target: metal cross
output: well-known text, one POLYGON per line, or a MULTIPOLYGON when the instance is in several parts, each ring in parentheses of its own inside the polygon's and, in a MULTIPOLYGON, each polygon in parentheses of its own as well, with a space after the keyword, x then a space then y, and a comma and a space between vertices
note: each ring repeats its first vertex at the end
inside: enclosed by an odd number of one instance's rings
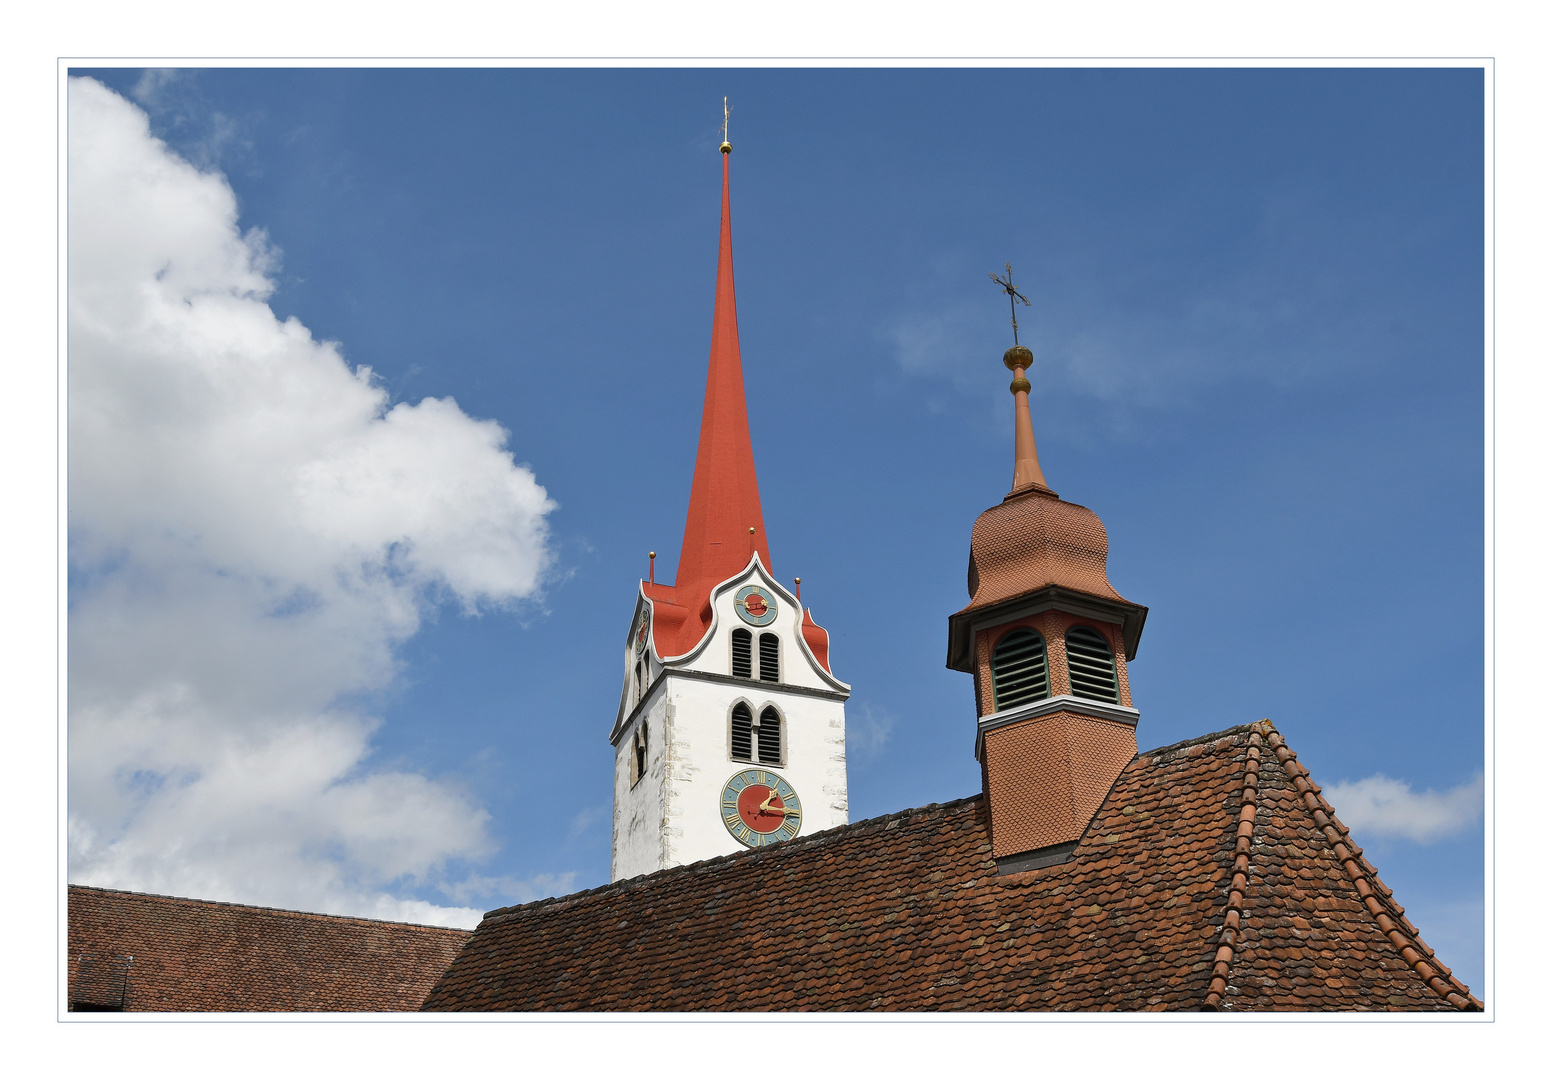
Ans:
POLYGON ((1010 298, 1010 307, 1011 319, 1016 347, 1018 343, 1018 324, 1016 318, 1016 301, 1022 301, 1026 306, 1030 306, 1030 301, 1016 289, 1012 282, 1011 263, 1005 261, 1006 278, 999 277, 993 273, 989 275, 993 281, 1000 285, 1010 298))

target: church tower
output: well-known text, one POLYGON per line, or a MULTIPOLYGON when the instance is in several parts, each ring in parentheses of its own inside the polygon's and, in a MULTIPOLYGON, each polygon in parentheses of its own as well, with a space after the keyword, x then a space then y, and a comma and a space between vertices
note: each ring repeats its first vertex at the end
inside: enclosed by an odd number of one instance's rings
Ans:
MULTIPOLYGON (((978 719, 974 753, 981 765, 994 857, 1002 874, 1066 862, 1122 769, 1136 756, 1138 712, 1132 705, 1126 665, 1135 656, 1147 609, 1124 599, 1110 584, 1106 570, 1108 539, 1099 517, 1089 508, 1062 500, 1048 486, 1038 461, 1028 400, 1031 350, 1018 344, 1014 320, 1015 346, 1005 353, 1015 407, 1015 469, 1012 489, 999 504, 983 512, 973 526, 968 576, 969 604, 949 619, 948 667, 973 674, 978 719)), ((1010 268, 1008 280, 996 279, 1014 299, 1010 268)))
POLYGON ((847 824, 848 819, 844 705, 851 689, 830 671, 828 635, 773 574, 753 460, 739 350, 731 246, 728 142, 724 138, 720 244, 710 357, 697 456, 675 585, 642 581, 623 654, 624 683, 618 713, 609 738, 616 751, 611 880, 619 880, 847 824))

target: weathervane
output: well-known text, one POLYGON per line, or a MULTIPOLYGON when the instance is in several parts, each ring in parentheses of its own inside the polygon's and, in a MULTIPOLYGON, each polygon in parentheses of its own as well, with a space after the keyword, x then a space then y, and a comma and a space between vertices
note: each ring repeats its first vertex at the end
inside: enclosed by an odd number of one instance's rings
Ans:
POLYGON ((728 127, 730 111, 727 98, 725 95, 724 105, 723 140, 720 147, 721 152, 725 154, 731 152, 731 145, 728 139, 728 127))
POLYGON ((1022 301, 1026 306, 1030 306, 1029 300, 1020 293, 1012 283, 1011 262, 1005 262, 1006 278, 999 277, 993 273, 989 275, 993 281, 1000 285, 1010 298, 1010 310, 1015 346, 1018 346, 1018 324, 1016 318, 1016 301, 1022 301))

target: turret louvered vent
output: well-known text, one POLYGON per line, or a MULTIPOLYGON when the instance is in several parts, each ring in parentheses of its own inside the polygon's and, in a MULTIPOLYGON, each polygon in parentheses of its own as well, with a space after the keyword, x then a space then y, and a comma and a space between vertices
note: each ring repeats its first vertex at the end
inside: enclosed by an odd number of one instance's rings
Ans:
POLYGON ((731 636, 732 658, 732 673, 735 678, 752 678, 752 634, 747 630, 738 628, 733 630, 731 636))
POLYGON ((750 706, 740 701, 732 709, 730 750, 731 756, 736 760, 753 761, 753 718, 750 706))
POLYGON ((759 643, 759 658, 760 668, 759 677, 761 681, 774 682, 779 682, 779 639, 775 634, 761 633, 759 643))
POLYGON ((1000 711, 1049 697, 1048 667, 1044 639, 1036 632, 1025 629, 1011 631, 999 641, 994 651, 992 662, 993 687, 996 711, 1000 711))
POLYGON ((1087 626, 1077 625, 1067 630, 1066 641, 1071 692, 1073 696, 1119 704, 1115 665, 1112 653, 1104 638, 1096 631, 1087 626))
POLYGON ((771 706, 762 711, 758 731, 758 741, 759 759, 762 764, 780 765, 782 760, 781 747, 781 722, 779 713, 771 706))

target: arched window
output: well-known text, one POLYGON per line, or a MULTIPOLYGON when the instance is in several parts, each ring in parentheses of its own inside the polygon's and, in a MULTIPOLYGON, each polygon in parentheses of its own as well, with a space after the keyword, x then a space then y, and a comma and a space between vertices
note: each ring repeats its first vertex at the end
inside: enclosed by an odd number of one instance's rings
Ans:
POLYGON ((757 734, 757 745, 760 764, 778 765, 782 764, 781 727, 781 717, 777 710, 772 706, 761 711, 757 734))
POLYGON ((752 678, 752 636, 749 630, 737 628, 732 631, 731 637, 732 659, 732 673, 734 677, 745 678, 752 678))
POLYGON ((732 707, 731 722, 730 753, 734 760, 753 761, 753 716, 750 708, 745 702, 738 702, 732 707))
POLYGON ((645 684, 645 677, 644 673, 645 665, 644 661, 638 659, 635 669, 635 697, 638 702, 641 700, 644 690, 645 684))
POLYGON ((1044 639, 1039 633, 1028 629, 1017 629, 1004 636, 996 645, 992 659, 992 674, 995 709, 999 711, 1049 697, 1048 665, 1044 639))
POLYGON ((633 787, 646 773, 648 733, 646 721, 644 719, 637 729, 633 737, 632 751, 633 755, 630 780, 633 787))
POLYGON ((1071 693, 1078 697, 1119 704, 1117 679, 1114 659, 1109 646, 1104 637, 1091 627, 1075 624, 1066 632, 1066 642, 1071 693))
POLYGON ((759 677, 761 681, 774 682, 779 682, 779 639, 776 634, 762 633, 759 640, 759 677))

